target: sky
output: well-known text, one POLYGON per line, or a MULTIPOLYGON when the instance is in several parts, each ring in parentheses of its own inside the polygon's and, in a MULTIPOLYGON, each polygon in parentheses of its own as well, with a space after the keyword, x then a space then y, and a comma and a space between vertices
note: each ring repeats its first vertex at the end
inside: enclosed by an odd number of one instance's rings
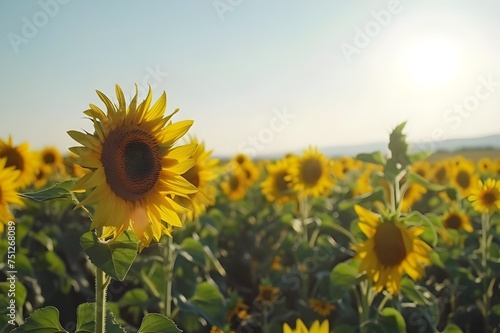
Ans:
POLYGON ((370 1, 218 0, 179 1, 71 0, 33 0, 18 1, 0 0, 0 138, 5 139, 11 134, 15 145, 27 141, 34 150, 51 145, 64 150, 77 144, 65 133, 69 130, 92 130, 91 123, 83 114, 90 103, 104 107, 94 90, 100 90, 115 101, 115 84, 120 84, 129 100, 138 86, 139 99, 143 99, 150 84, 154 100, 165 91, 168 99, 167 114, 180 107, 173 121, 193 119, 194 124, 189 133, 199 138, 217 155, 231 155, 241 151, 253 156, 307 148, 310 144, 322 147, 387 141, 389 132, 402 121, 408 121, 406 131, 411 142, 476 137, 499 133, 500 89, 500 1, 485 0, 479 5, 467 0, 432 1, 428 0, 370 1))

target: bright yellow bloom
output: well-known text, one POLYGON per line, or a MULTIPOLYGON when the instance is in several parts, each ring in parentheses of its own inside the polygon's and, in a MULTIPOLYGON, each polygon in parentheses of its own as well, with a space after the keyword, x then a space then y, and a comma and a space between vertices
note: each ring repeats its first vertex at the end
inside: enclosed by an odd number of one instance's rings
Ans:
POLYGON ((8 167, 6 166, 7 162, 7 158, 0 158, 0 233, 4 231, 4 227, 9 221, 13 221, 14 217, 10 209, 9 205, 14 205, 23 206, 23 203, 18 195, 17 189, 18 185, 17 181, 19 177, 20 171, 16 169, 12 166, 8 167))
POLYGON ((253 184, 258 180, 259 176, 259 170, 252 160, 244 154, 240 153, 233 157, 229 164, 229 169, 239 169, 245 175, 246 183, 247 181, 247 186, 251 186, 253 184))
POLYGON ((475 168, 473 163, 469 161, 465 160, 456 160, 454 166, 450 168, 451 177, 450 177, 452 185, 455 187, 462 196, 462 197, 466 197, 470 194, 472 189, 476 185, 479 178, 475 173, 475 168))
POLYGON ((489 174, 494 173, 494 165, 493 161, 489 158, 485 157, 486 158, 481 158, 477 163, 477 167, 480 173, 483 174, 489 174))
POLYGON ((204 213, 207 207, 214 204, 215 202, 216 189, 212 182, 217 176, 215 170, 218 160, 210 158, 212 151, 205 151, 205 146, 203 142, 199 143, 195 138, 191 138, 191 143, 198 145, 196 150, 188 158, 195 160, 195 165, 181 175, 199 190, 195 193, 189 194, 188 197, 175 196, 175 201, 182 205, 191 209, 187 214, 187 219, 192 220, 204 213))
POLYGON ((141 241, 141 249, 149 245, 152 240, 158 241, 163 234, 171 235, 168 227, 182 227, 179 214, 189 211, 173 200, 169 196, 187 196, 196 192, 196 187, 180 176, 194 166, 195 161, 189 158, 196 149, 196 144, 183 145, 174 148, 174 144, 187 132, 194 121, 188 120, 171 124, 170 119, 178 110, 165 118, 166 100, 165 92, 152 107, 152 93, 150 89, 145 100, 137 106, 137 93, 127 107, 122 89, 116 85, 117 107, 102 92, 96 92, 107 107, 107 115, 97 106, 90 104, 90 109, 84 112, 93 121, 94 133, 68 131, 69 136, 84 146, 69 148, 79 157, 79 165, 92 170, 75 183, 74 190, 92 190, 89 196, 78 205, 97 204, 90 229, 107 226, 107 234, 115 233, 115 237, 125 230, 132 229, 141 241))
POLYGON ((408 212, 413 205, 420 200, 427 191, 427 189, 423 186, 417 183, 410 183, 406 185, 406 189, 403 194, 402 198, 401 207, 401 211, 404 212, 408 212))
POLYGON ((275 303, 277 301, 280 289, 272 286, 266 286, 260 285, 259 288, 259 293, 257 297, 256 296, 255 301, 263 304, 264 305, 271 305, 275 303))
POLYGON ((13 166, 15 169, 20 171, 19 177, 16 181, 20 189, 21 189, 29 185, 34 181, 36 173, 38 169, 38 159, 36 158, 36 154, 29 150, 29 143, 24 143, 18 146, 13 146, 11 135, 6 142, 0 139, 0 158, 6 158, 7 160, 5 165, 6 167, 13 166))
POLYGON ((308 329, 302 321, 301 319, 297 319, 295 329, 293 329, 286 323, 284 323, 283 328, 283 333, 329 333, 329 323, 326 319, 321 323, 317 320, 313 322, 310 329, 308 329))
POLYGON ((235 201, 241 199, 245 196, 246 191, 248 187, 247 179, 245 174, 242 169, 237 168, 230 172, 225 176, 225 180, 221 184, 221 188, 223 192, 231 201, 235 201))
POLYGON ((331 174, 331 163, 323 154, 319 152, 317 148, 309 147, 302 156, 294 158, 290 170, 291 178, 294 189, 299 193, 305 196, 310 195, 314 197, 318 197, 329 194, 334 184, 332 175, 331 174))
POLYGON ((455 209, 452 209, 446 213, 441 220, 443 226, 448 229, 452 229, 456 230, 463 229, 469 233, 473 231, 473 228, 469 216, 455 209))
POLYGON ((471 194, 468 198, 472 203, 473 208, 477 211, 481 213, 492 213, 496 211, 500 210, 500 180, 497 180, 489 178, 483 183, 482 181, 478 181, 479 186, 471 191, 471 194))
POLYGON ((262 192, 266 198, 270 202, 274 202, 280 205, 284 204, 290 201, 294 196, 294 191, 292 188, 290 178, 290 161, 286 160, 281 160, 267 166, 268 175, 265 180, 261 184, 262 192))
POLYGON ((312 310, 317 313, 321 316, 325 317, 329 316, 334 309, 336 309, 334 305, 324 300, 313 298, 308 300, 308 302, 312 310))
POLYGON ((450 163, 447 161, 442 161, 433 165, 431 169, 433 182, 437 183, 438 184, 444 185, 448 183, 450 175, 450 163))
POLYGON ((352 158, 352 157, 345 156, 337 159, 336 159, 332 165, 332 171, 334 176, 338 179, 344 179, 349 172, 356 170, 360 170, 362 165, 362 162, 358 160, 352 158))
POLYGON ((431 247, 417 237, 424 232, 424 228, 420 227, 416 227, 409 229, 398 221, 384 221, 382 217, 356 204, 355 210, 359 218, 358 225, 361 230, 368 238, 365 242, 354 246, 358 258, 362 260, 360 267, 360 272, 366 272, 368 276, 374 283, 374 289, 379 292, 384 289, 393 294, 398 294, 400 287, 400 280, 404 273, 408 274, 413 280, 419 279, 424 274, 424 267, 430 263, 429 256, 431 247))
POLYGON ((64 165, 63 158, 61 154, 57 148, 53 147, 45 147, 40 153, 40 158, 43 165, 48 167, 48 168, 54 172, 59 171, 59 172, 64 170, 64 165))
POLYGON ((418 174, 423 178, 425 179, 429 179, 431 176, 431 168, 429 163, 425 161, 418 161, 420 162, 415 162, 411 167, 412 171, 413 171, 418 174))

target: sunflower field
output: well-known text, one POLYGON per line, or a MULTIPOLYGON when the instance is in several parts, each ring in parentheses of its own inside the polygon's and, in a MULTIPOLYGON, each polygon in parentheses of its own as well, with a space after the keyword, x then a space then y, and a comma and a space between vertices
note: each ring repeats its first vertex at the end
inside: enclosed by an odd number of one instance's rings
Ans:
POLYGON ((151 89, 143 101, 137 95, 127 102, 119 86, 112 98, 98 92, 99 101, 84 112, 91 131, 67 130, 76 145, 64 153, 53 147, 33 152, 27 142, 16 142, 15 132, 0 138, 0 276, 0 326, 3 332, 160 332, 345 333, 426 332, 467 333, 500 332, 500 158, 489 156, 473 159, 457 156, 433 160, 427 152, 411 152, 402 123, 389 134, 387 152, 369 152, 353 157, 329 157, 313 146, 304 146, 302 155, 289 154, 277 160, 255 160, 241 153, 225 161, 213 158, 209 144, 188 135, 193 120, 182 120, 182 112, 167 113, 165 92, 154 101, 151 89))

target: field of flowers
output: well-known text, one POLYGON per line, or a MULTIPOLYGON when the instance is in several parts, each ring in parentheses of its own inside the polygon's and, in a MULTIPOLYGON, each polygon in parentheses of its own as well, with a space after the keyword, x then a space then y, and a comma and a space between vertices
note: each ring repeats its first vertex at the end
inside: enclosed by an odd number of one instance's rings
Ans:
POLYGON ((118 86, 115 98, 98 93, 100 101, 84 112, 92 126, 92 132, 67 131, 76 143, 67 153, 51 147, 32 152, 27 143, 16 142, 15 132, 0 138, 0 290, 0 329, 6 332, 253 332, 369 333, 402 332, 500 332, 500 159, 484 156, 473 161, 460 156, 429 162, 426 152, 410 153, 402 123, 390 133, 387 152, 369 152, 353 157, 330 158, 306 143, 302 155, 289 154, 278 160, 253 160, 241 153, 226 161, 214 160, 209 146, 187 134, 193 121, 183 119, 177 110, 166 116, 166 94, 153 101, 151 90, 143 102, 136 96, 128 104, 118 86))

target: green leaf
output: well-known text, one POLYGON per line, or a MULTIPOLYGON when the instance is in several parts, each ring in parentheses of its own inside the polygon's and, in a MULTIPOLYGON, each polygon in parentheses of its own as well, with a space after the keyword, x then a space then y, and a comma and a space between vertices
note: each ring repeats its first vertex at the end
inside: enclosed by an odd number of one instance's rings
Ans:
POLYGON ((181 255, 189 261, 197 265, 201 266, 205 266, 206 263, 205 258, 205 252, 201 243, 192 238, 185 238, 180 245, 180 250, 179 254, 181 255))
POLYGON ((359 272, 358 273, 359 261, 349 260, 335 266, 331 272, 330 277, 330 296, 332 301, 336 301, 342 298, 351 288, 357 284, 359 272))
MULTIPOLYGON (((27 291, 25 286, 20 282, 16 279, 15 282, 15 289, 14 298, 16 303, 16 307, 18 308, 22 308, 25 302, 27 295, 27 291)), ((6 280, 8 281, 0 282, 0 290, 4 296, 8 297, 7 296, 11 291, 10 286, 11 288, 10 280, 6 280)))
POLYGON ((384 156, 380 151, 377 151, 370 154, 364 153, 358 154, 355 158, 361 161, 375 164, 382 165, 382 166, 386 164, 386 160, 384 156))
POLYGON ((94 232, 87 232, 82 235, 80 242, 82 247, 92 263, 101 269, 107 274, 113 278, 118 280, 123 281, 127 274, 136 257, 138 249, 138 239, 134 232, 130 231, 124 231, 119 237, 108 242, 101 242, 94 232))
POLYGON ((342 200, 338 205, 339 209, 341 210, 345 210, 349 209, 353 207, 357 204, 362 204, 367 202, 382 201, 384 200, 384 191, 382 187, 377 187, 374 191, 370 193, 357 196, 350 199, 342 200))
POLYGON ((51 187, 44 189, 40 191, 28 193, 20 193, 19 195, 26 198, 41 202, 66 197, 70 195, 70 191, 74 184, 75 184, 75 180, 71 179, 56 184, 51 187))
POLYGON ((386 307, 380 311, 380 316, 379 323, 385 328, 384 332, 393 332, 406 333, 406 323, 403 317, 399 311, 395 309, 390 307, 386 307))
POLYGON ((432 155, 432 152, 424 151, 419 151, 421 152, 414 153, 409 155, 410 161, 412 164, 417 162, 425 160, 431 155, 432 155))
MULTIPOLYGON (((76 329, 75 333, 91 333, 95 332, 95 303, 84 303, 79 305, 77 309, 77 322, 76 329)), ((116 323, 113 314, 108 308, 106 311, 106 320, 105 325, 107 333, 125 333, 125 331, 120 325, 116 323)))
POLYGON ((203 282, 197 285, 193 296, 186 302, 181 302, 180 307, 185 311, 199 315, 206 319, 211 326, 224 327, 226 319, 226 307, 225 300, 217 287, 207 282, 203 282))
POLYGON ((410 169, 407 173, 407 179, 406 181, 410 183, 415 183, 419 184, 432 191, 441 191, 446 189, 446 187, 442 185, 432 183, 427 180, 415 172, 410 169))
POLYGON ((460 328, 460 327, 454 324, 448 324, 445 329, 444 329, 442 333, 463 333, 463 332, 460 328))
POLYGON ((174 322, 168 318, 162 315, 154 313, 152 313, 145 316, 137 333, 178 333, 183 331, 178 329, 174 322))
POLYGON ((496 316, 500 316, 500 304, 496 304, 498 305, 493 306, 491 310, 493 314, 498 315, 496 316))
POLYGON ((60 325, 59 320, 59 312, 57 308, 50 306, 35 311, 31 316, 26 319, 25 323, 20 326, 12 331, 16 333, 34 333, 32 332, 41 333, 67 333, 67 331, 60 325))
POLYGON ((415 285, 414 281, 411 278, 403 277, 401 281, 401 290, 402 294, 406 296, 410 300, 421 306, 432 306, 432 299, 430 299, 430 292, 423 287, 415 285))

